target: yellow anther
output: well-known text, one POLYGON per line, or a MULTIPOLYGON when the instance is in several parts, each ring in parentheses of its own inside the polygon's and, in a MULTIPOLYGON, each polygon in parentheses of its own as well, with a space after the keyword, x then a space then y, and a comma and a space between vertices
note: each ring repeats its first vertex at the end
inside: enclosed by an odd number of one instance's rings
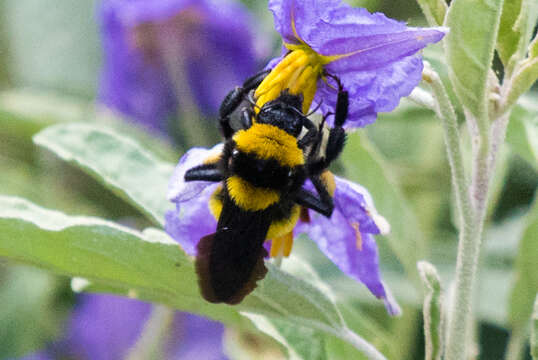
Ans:
POLYGON ((255 95, 257 99, 256 104, 259 109, 266 103, 275 99, 284 91, 288 90, 293 94, 303 94, 303 112, 307 113, 313 100, 317 88, 316 84, 319 77, 321 77, 323 66, 322 57, 316 53, 306 45, 303 44, 294 46, 292 51, 278 64, 262 82, 256 90, 255 95))
POLYGON ((351 225, 355 231, 356 242, 356 246, 359 251, 362 251, 362 237, 360 231, 360 227, 359 223, 355 222, 354 221, 351 225))
POLYGON ((290 232, 282 236, 275 238, 272 240, 270 252, 270 257, 282 256, 287 257, 290 255, 293 243, 293 234, 294 233, 290 232))

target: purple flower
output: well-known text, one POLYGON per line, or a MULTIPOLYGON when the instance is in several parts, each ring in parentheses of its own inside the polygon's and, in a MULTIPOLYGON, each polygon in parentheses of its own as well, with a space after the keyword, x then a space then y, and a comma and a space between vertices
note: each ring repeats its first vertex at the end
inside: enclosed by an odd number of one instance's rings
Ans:
POLYGON ((346 128, 362 127, 375 121, 378 112, 392 111, 398 104, 401 97, 409 95, 413 88, 420 82, 423 65, 419 51, 428 44, 439 41, 446 32, 446 28, 416 28, 408 27, 403 23, 390 19, 379 13, 371 14, 365 9, 352 7, 338 0, 269 0, 269 9, 273 12, 276 29, 283 38, 285 54, 280 58, 272 60, 268 66, 273 69, 274 76, 269 75, 256 91, 257 102, 259 106, 277 97, 282 90, 289 88, 292 93, 303 93, 305 100, 303 111, 307 113, 312 101, 321 104, 321 111, 325 113, 334 112, 336 101, 336 83, 331 79, 324 76, 324 72, 338 77, 349 94, 349 114, 346 128), (293 55, 292 62, 285 59, 293 55))
POLYGON ((238 2, 230 0, 103 0, 99 9, 104 55, 104 66, 102 72, 99 94, 100 101, 111 108, 152 129, 165 131, 167 118, 174 114, 178 106, 188 107, 194 105, 207 115, 216 114, 219 104, 230 89, 242 82, 255 71, 254 39, 251 32, 252 22, 246 9, 238 2))
MULTIPOLYGON (((151 314, 152 308, 150 304, 136 300, 110 295, 81 295, 70 320, 65 338, 57 343, 52 345, 46 350, 22 358, 22 360, 45 360, 63 357, 81 359, 104 360, 113 360, 125 358, 142 334, 145 325, 151 314)), ((218 360, 227 359, 223 353, 222 340, 224 328, 221 324, 198 316, 177 312, 174 316, 170 329, 163 342, 166 359, 199 359, 218 360)))
MULTIPOLYGON (((390 228, 386 220, 376 212, 370 194, 361 186, 335 176, 334 211, 330 219, 309 210, 309 222, 299 222, 294 229, 294 235, 305 233, 318 244, 321 251, 347 275, 365 284, 375 296, 384 300, 388 312, 392 315, 399 314, 399 308, 381 279, 379 271, 379 259, 373 235, 388 232, 390 228)), ((199 181, 185 182, 184 175, 187 170, 213 157, 222 148, 218 145, 212 149, 193 148, 182 157, 171 179, 168 194, 169 200, 175 203, 177 209, 169 211, 166 215, 166 230, 183 248, 190 255, 196 255, 196 246, 201 237, 215 232, 217 224, 209 209, 208 204, 211 196, 220 184, 199 181)), ((312 184, 308 181, 304 188, 314 191, 312 184)))

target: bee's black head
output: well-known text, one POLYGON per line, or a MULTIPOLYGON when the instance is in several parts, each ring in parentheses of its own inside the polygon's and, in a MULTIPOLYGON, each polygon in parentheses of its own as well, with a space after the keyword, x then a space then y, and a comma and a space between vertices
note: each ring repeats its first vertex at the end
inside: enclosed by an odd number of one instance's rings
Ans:
POLYGON ((303 127, 303 120, 304 116, 302 112, 303 97, 302 94, 296 95, 291 94, 287 91, 283 91, 278 98, 264 104, 258 113, 257 120, 260 123, 270 124, 278 127, 295 137, 298 137, 303 127))

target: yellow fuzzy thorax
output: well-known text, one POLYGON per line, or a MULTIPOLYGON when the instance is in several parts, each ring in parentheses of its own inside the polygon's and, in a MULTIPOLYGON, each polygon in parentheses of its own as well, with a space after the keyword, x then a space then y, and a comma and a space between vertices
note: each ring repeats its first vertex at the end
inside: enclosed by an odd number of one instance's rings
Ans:
POLYGON ((282 166, 293 167, 305 164, 303 153, 297 146, 297 139, 283 130, 273 125, 256 123, 246 130, 241 130, 236 133, 233 138, 236 144, 236 148, 242 152, 255 155, 258 159, 275 159, 282 166))
POLYGON ((236 205, 247 211, 256 211, 263 210, 276 203, 280 200, 280 193, 277 191, 272 189, 257 187, 245 180, 237 176, 231 176, 226 181, 226 185, 229 195, 236 205))
POLYGON ((256 90, 255 94, 256 100, 257 110, 266 103, 275 99, 280 95, 282 91, 287 90, 293 95, 303 94, 303 106, 302 110, 306 115, 310 107, 317 89, 317 82, 322 74, 325 58, 315 52, 306 45, 295 45, 285 44, 292 52, 287 55, 266 77, 256 90))

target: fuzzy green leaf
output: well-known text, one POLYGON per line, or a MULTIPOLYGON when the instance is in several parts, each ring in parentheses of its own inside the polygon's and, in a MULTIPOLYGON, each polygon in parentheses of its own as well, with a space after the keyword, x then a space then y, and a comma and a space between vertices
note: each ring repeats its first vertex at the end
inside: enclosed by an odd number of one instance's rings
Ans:
POLYGON ((537 293, 536 298, 534 301, 534 309, 532 313, 531 322, 531 353, 533 360, 538 360, 538 295, 537 293))
POLYGON ((455 91, 462 104, 477 118, 482 118, 487 115, 488 103, 488 77, 495 47, 503 2, 503 0, 453 0, 447 14, 446 23, 450 30, 445 39, 447 62, 449 66, 449 75, 455 91))
POLYGON ((286 348, 288 355, 288 359, 293 360, 323 360, 327 359, 327 354, 325 348, 325 341, 322 333, 309 327, 297 326, 284 320, 272 319, 259 315, 244 313, 255 325, 262 332, 272 337, 280 343, 286 348))
POLYGON ((171 205, 166 198, 168 183, 174 168, 172 164, 159 160, 134 141, 109 130, 101 129, 93 125, 78 123, 70 123, 50 127, 39 133, 34 138, 35 143, 48 149, 65 160, 72 162, 83 170, 87 172, 124 199, 131 203, 159 225, 164 225, 164 214, 171 205))
POLYGON ((520 329, 525 329, 531 316, 538 286, 538 241, 536 241, 536 234, 538 234, 538 201, 535 199, 533 207, 527 216, 526 227, 520 241, 518 254, 515 261, 516 277, 515 283, 510 296, 509 315, 510 322, 513 328, 520 329))
MULTIPOLYGON (((23 199, 0 196, 0 256, 41 267, 65 275, 83 278, 74 281, 73 286, 79 290, 107 291, 148 301, 162 303, 177 309, 200 314, 231 324, 245 324, 238 312, 247 312, 284 320, 338 337, 347 341, 356 342, 357 336, 350 333, 333 301, 328 287, 323 287, 327 292, 322 292, 319 285, 313 285, 297 278, 267 263, 268 273, 264 280, 259 282, 257 289, 238 306, 216 305, 207 303, 199 294, 193 262, 167 234, 158 229, 150 229, 140 232, 97 218, 72 216, 39 207, 23 199)), ((368 351, 373 352, 371 345, 367 345, 368 351)))
POLYGON ((443 303, 440 279, 436 269, 433 265, 425 261, 421 261, 417 265, 419 273, 423 282, 425 292, 425 296, 423 308, 424 326, 425 339, 426 349, 425 360, 440 360, 442 355, 444 334, 443 333, 443 303))
POLYGON ((506 140, 512 151, 516 153, 528 162, 532 166, 536 169, 538 166, 538 109, 533 110, 531 107, 527 107, 523 104, 515 106, 512 112, 509 124, 507 129, 506 140))
POLYGON ((417 1, 421 8, 424 14, 429 25, 434 27, 443 25, 446 14, 448 7, 445 0, 417 0, 417 1))
POLYGON ((513 0, 511 1, 504 1, 501 19, 499 29, 499 33, 497 43, 497 50, 500 58, 504 65, 507 65, 512 55, 516 52, 521 35, 520 29, 515 26, 521 11, 523 0, 513 0))

